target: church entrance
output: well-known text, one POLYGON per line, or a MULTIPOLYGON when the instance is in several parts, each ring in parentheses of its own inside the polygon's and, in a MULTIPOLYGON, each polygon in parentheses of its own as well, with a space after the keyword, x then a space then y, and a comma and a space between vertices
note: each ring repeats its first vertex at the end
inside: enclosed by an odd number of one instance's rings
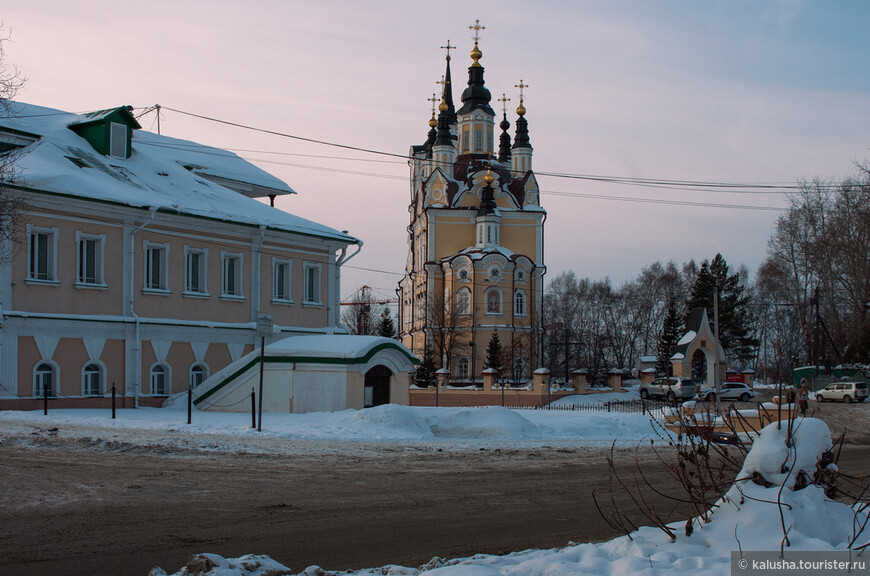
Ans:
POLYGON ((392 374, 389 368, 382 365, 378 365, 369 370, 365 375, 364 392, 364 407, 367 408, 389 403, 390 401, 389 395, 390 381, 392 374))

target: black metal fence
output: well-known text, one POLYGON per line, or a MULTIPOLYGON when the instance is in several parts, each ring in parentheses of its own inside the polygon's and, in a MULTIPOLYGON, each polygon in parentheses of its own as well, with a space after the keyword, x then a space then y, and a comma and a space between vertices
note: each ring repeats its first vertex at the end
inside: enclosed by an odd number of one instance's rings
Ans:
POLYGON ((614 400, 601 403, 570 404, 556 405, 532 406, 506 406, 507 408, 519 410, 549 410, 575 412, 593 412, 651 414, 661 413, 663 408, 671 408, 673 405, 665 401, 635 399, 631 400, 614 400))

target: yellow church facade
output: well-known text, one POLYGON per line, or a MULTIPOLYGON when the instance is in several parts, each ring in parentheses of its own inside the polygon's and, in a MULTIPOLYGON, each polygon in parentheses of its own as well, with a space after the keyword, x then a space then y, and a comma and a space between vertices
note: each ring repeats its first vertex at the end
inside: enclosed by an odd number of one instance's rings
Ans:
MULTIPOLYGON (((481 52, 478 45, 480 27, 477 23, 467 82, 458 111, 454 106, 448 42, 447 65, 437 117, 434 108, 426 143, 411 147, 411 195, 409 207, 408 252, 405 274, 399 285, 399 326, 401 341, 421 359, 430 346, 444 389, 482 392, 463 404, 490 403, 484 380, 519 391, 533 388, 532 375, 540 363, 542 294, 544 272, 544 223, 547 215, 540 205, 538 185, 532 170, 532 151, 523 101, 524 82, 519 82, 520 97, 513 139, 505 107, 496 139, 496 116, 490 104, 491 94, 485 86, 481 52), (485 370, 487 346, 496 333, 502 348, 500 373, 485 370)), ((499 101, 505 104, 510 100, 503 95, 499 101)))

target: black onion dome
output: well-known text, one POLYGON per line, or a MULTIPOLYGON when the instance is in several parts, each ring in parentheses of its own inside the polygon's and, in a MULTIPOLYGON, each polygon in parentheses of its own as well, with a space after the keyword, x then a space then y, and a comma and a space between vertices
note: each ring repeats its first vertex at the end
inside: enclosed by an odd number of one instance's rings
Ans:
POLYGON ((463 105, 456 114, 465 114, 479 109, 493 116, 495 114, 489 103, 491 99, 491 94, 484 84, 484 68, 481 66, 471 66, 469 69, 469 76, 468 85, 462 94, 462 99, 463 105))

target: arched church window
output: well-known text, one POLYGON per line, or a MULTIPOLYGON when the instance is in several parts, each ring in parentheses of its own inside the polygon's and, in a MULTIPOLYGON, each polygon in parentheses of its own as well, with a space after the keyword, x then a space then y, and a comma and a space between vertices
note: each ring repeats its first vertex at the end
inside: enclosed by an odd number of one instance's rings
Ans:
POLYGON ((524 290, 516 290, 514 297, 514 314, 518 316, 524 316, 526 313, 526 298, 524 290))
POLYGON ((456 303, 456 311, 458 315, 468 315, 470 312, 470 292, 468 288, 462 288, 457 292, 456 303))
POLYGON ((35 368, 34 377, 35 382, 34 389, 34 394, 38 397, 42 397, 45 390, 48 396, 52 397, 56 396, 55 383, 56 379, 54 367, 47 362, 42 362, 35 368))

